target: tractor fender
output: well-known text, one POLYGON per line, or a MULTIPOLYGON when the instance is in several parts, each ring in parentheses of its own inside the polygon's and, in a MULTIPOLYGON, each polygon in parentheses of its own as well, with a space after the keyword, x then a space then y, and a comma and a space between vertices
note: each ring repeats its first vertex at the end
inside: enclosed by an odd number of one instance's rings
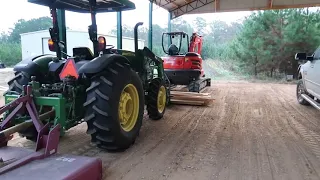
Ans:
POLYGON ((104 69, 111 63, 115 61, 122 62, 130 64, 130 61, 124 56, 117 54, 105 54, 101 56, 96 58, 81 66, 78 71, 79 74, 93 74, 101 72, 104 69))
POLYGON ((51 55, 39 55, 35 56, 32 56, 23 60, 14 66, 13 70, 17 72, 25 72, 29 74, 34 74, 38 72, 47 72, 48 70, 48 65, 51 60, 57 56, 51 55))
POLYGON ((57 62, 53 61, 49 62, 49 67, 48 71, 53 72, 55 72, 65 64, 66 60, 60 60, 57 62))

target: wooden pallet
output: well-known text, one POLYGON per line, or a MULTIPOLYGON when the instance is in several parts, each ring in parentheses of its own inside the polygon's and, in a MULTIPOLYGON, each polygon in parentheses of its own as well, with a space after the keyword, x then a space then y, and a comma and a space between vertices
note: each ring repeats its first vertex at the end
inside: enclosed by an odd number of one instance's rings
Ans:
POLYGON ((205 106, 210 105, 214 100, 210 93, 201 93, 191 92, 175 91, 171 91, 170 93, 171 97, 170 101, 172 102, 170 103, 177 104, 190 105, 205 106))

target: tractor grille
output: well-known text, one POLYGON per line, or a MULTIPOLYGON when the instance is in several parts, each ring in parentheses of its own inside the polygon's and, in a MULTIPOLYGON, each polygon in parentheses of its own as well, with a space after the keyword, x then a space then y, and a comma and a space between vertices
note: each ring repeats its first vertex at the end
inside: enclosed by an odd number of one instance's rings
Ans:
POLYGON ((201 66, 200 61, 196 60, 191 60, 192 63, 191 68, 194 69, 201 69, 201 66))

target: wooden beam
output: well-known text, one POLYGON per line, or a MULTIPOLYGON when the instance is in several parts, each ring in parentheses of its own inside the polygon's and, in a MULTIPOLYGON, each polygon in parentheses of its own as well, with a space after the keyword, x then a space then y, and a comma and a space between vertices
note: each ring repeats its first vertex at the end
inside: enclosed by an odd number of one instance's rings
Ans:
POLYGON ((268 6, 271 10, 273 6, 273 0, 268 0, 268 6))
POLYGON ((210 93, 203 93, 189 92, 175 91, 171 91, 170 94, 170 101, 174 104, 179 104, 192 105, 196 105, 205 106, 209 105, 215 100, 211 95, 210 93))
POLYGON ((171 10, 171 12, 173 12, 174 17, 172 18, 176 18, 185 14, 189 14, 191 12, 207 5, 211 3, 214 3, 215 0, 193 0, 191 1, 189 2, 191 3, 188 3, 178 7, 178 8, 171 10))
POLYGON ((240 9, 236 9, 227 11, 224 12, 231 12, 240 11, 244 11, 251 10, 249 11, 259 10, 263 10, 278 9, 282 9, 299 8, 314 7, 318 7, 320 6, 320 2, 319 4, 309 4, 293 5, 272 5, 272 8, 268 7, 258 8, 240 9))
POLYGON ((167 9, 167 7, 164 7, 171 4, 175 6, 175 8, 179 7, 175 1, 177 0, 151 0, 153 3, 160 7, 167 9))
POLYGON ((215 4, 214 2, 215 8, 215 12, 219 12, 220 10, 220 0, 215 0, 215 4))
POLYGON ((177 5, 174 1, 171 3, 177 7, 179 7, 178 4, 177 5))

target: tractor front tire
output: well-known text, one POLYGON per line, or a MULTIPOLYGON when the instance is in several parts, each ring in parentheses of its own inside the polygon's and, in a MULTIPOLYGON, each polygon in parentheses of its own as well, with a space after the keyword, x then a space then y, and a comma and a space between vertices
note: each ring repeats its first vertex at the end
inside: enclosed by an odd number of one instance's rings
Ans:
POLYGON ((148 93, 147 98, 146 96, 147 104, 147 108, 148 114, 150 119, 154 120, 158 120, 162 118, 165 112, 167 103, 167 89, 164 82, 161 79, 157 78, 152 80, 149 86, 148 93))
POLYGON ((90 87, 86 89, 87 99, 84 105, 86 111, 84 120, 87 122, 88 128, 87 133, 91 135, 92 142, 96 143, 99 148, 111 151, 121 151, 130 147, 135 141, 141 129, 144 110, 144 92, 142 83, 136 72, 132 70, 128 64, 117 62, 112 62, 105 71, 92 77, 90 87))

